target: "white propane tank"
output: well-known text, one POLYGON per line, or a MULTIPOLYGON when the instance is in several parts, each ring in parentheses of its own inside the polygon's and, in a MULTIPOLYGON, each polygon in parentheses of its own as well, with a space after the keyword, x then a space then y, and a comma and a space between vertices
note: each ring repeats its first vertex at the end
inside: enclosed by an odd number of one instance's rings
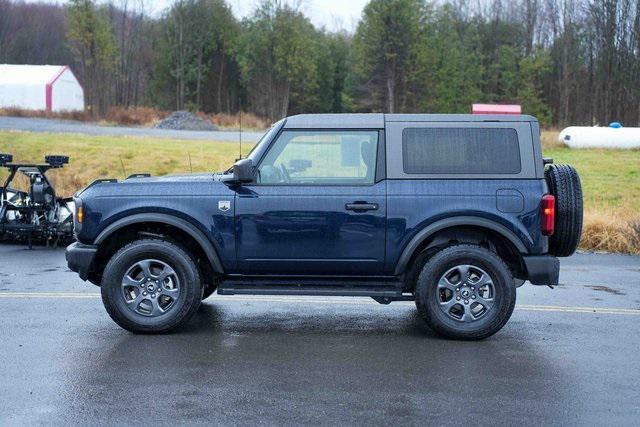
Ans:
POLYGON ((627 149, 640 148, 640 128, 627 128, 621 127, 617 128, 611 127, 569 127, 560 132, 559 141, 567 145, 571 148, 600 148, 627 149))

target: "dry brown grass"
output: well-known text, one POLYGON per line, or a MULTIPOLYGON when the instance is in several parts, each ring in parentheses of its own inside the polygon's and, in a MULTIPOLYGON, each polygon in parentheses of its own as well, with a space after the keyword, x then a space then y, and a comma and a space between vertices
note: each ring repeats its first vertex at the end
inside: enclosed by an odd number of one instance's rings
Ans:
POLYGON ((157 110, 152 108, 142 107, 128 108, 118 107, 114 107, 105 115, 103 119, 108 122, 117 124, 123 126, 144 126, 154 124, 169 116, 169 112, 157 110))
MULTIPOLYGON (((222 128, 231 128, 236 129, 240 127, 240 114, 228 114, 223 113, 210 116, 213 123, 222 128)), ((271 126, 271 122, 268 120, 249 113, 242 113, 242 127, 248 129, 266 129, 271 126)))
POLYGON ((632 215, 624 217, 611 213, 607 213, 588 211, 586 213, 584 227, 581 244, 581 248, 586 250, 627 253, 640 254, 640 216, 633 217, 632 215))
POLYGON ((557 139, 561 130, 555 129, 544 129, 541 134, 541 141, 543 150, 547 150, 560 148, 566 146, 557 139))
POLYGON ((51 112, 44 110, 27 110, 16 108, 0 108, 0 116, 20 117, 31 118, 41 118, 54 119, 71 120, 87 122, 96 120, 89 113, 80 111, 66 112, 51 112))

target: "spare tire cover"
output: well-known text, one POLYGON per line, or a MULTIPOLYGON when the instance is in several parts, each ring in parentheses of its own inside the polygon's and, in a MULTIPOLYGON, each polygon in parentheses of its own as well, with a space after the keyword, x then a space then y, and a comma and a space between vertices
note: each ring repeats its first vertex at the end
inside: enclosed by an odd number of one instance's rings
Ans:
POLYGON ((576 250, 580 242, 583 223, 583 196, 580 178, 577 172, 571 165, 549 165, 545 170, 545 176, 550 192, 556 197, 555 228, 555 232, 549 239, 549 253, 559 257, 567 257, 572 255, 576 250))

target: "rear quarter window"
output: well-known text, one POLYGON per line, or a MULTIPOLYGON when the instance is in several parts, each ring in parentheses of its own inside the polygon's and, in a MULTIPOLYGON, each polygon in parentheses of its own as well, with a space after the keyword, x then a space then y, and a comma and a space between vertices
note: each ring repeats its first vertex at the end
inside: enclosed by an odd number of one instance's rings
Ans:
POLYGON ((509 128, 407 128, 403 130, 402 143, 403 169, 406 174, 424 175, 433 174, 453 174, 465 175, 472 174, 503 175, 512 175, 519 174, 522 170, 517 130, 509 128))

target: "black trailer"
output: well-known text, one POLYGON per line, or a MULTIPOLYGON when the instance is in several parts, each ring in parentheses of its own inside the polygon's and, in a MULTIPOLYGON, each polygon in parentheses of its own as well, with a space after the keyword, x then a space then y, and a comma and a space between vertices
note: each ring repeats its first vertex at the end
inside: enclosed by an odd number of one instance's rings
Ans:
POLYGON ((45 164, 13 163, 13 156, 8 154, 0 154, 0 167, 8 168, 9 174, 4 184, 0 189, 0 239, 26 241, 31 249, 34 240, 55 246, 60 242, 67 242, 73 239, 73 217, 74 207, 72 198, 60 198, 56 196, 55 190, 46 175, 49 170, 62 168, 69 163, 69 156, 45 156, 45 164), (20 191, 11 187, 12 182, 20 174, 26 176, 29 181, 29 191, 20 191))

